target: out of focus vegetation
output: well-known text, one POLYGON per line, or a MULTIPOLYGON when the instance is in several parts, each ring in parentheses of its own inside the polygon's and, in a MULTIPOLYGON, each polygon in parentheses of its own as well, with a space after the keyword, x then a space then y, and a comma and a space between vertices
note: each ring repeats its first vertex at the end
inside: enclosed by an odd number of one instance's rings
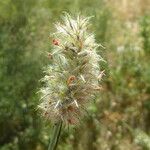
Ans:
POLYGON ((91 21, 92 27, 96 34, 96 40, 106 48, 100 50, 107 63, 102 63, 102 69, 105 69, 105 78, 103 81, 103 89, 94 104, 89 107, 88 113, 79 126, 74 129, 65 127, 61 135, 60 145, 58 147, 59 150, 150 150, 150 59, 150 0, 70 0, 0 0, 0 150, 46 150, 51 130, 50 129, 51 124, 40 118, 36 110, 39 97, 36 93, 41 85, 38 81, 43 75, 42 70, 49 62, 45 52, 51 50, 50 42, 48 38, 49 32, 53 32, 53 23, 59 19, 63 11, 66 11, 75 14, 79 12, 86 16, 94 16, 91 21))

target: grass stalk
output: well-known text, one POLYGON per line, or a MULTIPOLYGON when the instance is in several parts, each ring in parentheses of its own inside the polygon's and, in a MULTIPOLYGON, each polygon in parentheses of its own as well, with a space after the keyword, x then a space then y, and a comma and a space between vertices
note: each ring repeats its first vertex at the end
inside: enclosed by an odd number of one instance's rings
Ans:
POLYGON ((52 137, 49 144, 48 150, 56 150, 58 141, 59 139, 60 134, 62 126, 62 121, 58 121, 54 126, 52 134, 52 137))

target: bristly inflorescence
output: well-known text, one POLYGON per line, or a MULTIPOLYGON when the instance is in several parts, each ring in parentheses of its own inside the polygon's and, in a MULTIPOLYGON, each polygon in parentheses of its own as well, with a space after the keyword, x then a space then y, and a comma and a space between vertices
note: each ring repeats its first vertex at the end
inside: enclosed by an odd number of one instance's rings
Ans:
POLYGON ((53 38, 53 47, 52 52, 47 55, 52 59, 52 64, 47 67, 45 71, 46 74, 42 80, 45 84, 43 88, 42 87, 40 91, 41 95, 41 103, 37 106, 41 111, 43 116, 50 120, 55 121, 61 120, 66 123, 72 124, 76 124, 84 113, 85 108, 87 103, 93 100, 96 91, 101 89, 101 86, 99 85, 99 81, 104 73, 105 72, 101 71, 100 72, 99 61, 102 60, 101 56, 96 53, 97 49, 100 45, 95 42, 94 34, 88 32, 89 23, 89 19, 79 15, 75 18, 71 17, 70 15, 66 13, 63 18, 63 23, 57 23, 55 26, 57 31, 51 35, 53 38))

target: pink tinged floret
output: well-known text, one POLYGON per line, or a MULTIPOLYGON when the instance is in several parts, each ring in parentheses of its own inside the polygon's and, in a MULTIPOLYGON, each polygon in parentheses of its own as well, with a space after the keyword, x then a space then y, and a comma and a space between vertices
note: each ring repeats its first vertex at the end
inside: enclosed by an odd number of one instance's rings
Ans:
POLYGON ((59 46, 59 42, 60 44, 59 40, 55 39, 52 40, 54 41, 52 41, 54 45, 59 46))

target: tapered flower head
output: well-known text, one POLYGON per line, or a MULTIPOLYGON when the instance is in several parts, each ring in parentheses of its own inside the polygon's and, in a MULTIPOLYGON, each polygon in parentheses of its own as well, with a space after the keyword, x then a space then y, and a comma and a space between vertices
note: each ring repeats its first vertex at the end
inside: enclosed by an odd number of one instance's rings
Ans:
POLYGON ((103 72, 100 71, 99 65, 99 61, 103 59, 95 52, 100 45, 95 42, 94 34, 88 32, 89 22, 90 18, 86 18, 79 15, 73 19, 69 14, 65 14, 63 18, 63 23, 56 23, 55 28, 56 26, 56 32, 51 35, 53 39, 52 43, 53 47, 52 51, 50 55, 53 59, 53 63, 46 67, 45 74, 46 74, 42 80, 45 84, 43 88, 42 87, 40 91, 41 95, 41 102, 38 107, 41 111, 43 116, 50 120, 55 121, 61 120, 66 123, 72 124, 76 124, 83 115, 85 110, 87 106, 87 103, 93 100, 96 93, 100 88, 99 81, 102 78, 103 72))

